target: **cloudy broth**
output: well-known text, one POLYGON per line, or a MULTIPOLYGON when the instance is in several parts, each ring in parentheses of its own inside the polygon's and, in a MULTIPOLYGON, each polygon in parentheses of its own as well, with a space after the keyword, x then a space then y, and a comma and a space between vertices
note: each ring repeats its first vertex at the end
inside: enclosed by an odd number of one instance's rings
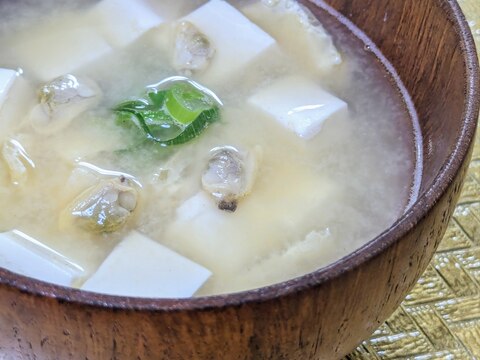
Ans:
MULTIPOLYGON (((293 39, 281 39, 271 33, 274 44, 244 67, 215 79, 211 70, 187 73, 188 77, 210 90, 218 97, 220 120, 212 124, 189 142, 172 146, 139 140, 142 134, 133 127, 120 125, 114 107, 128 99, 142 96, 148 86, 157 86, 164 79, 187 74, 172 65, 172 46, 169 42, 179 19, 204 5, 203 1, 166 2, 166 10, 152 0, 150 6, 156 11, 169 13, 162 23, 146 30, 126 44, 106 36, 98 46, 109 50, 68 72, 80 78, 93 79, 103 95, 58 131, 45 132, 32 124, 30 109, 38 104, 38 90, 53 78, 35 69, 36 63, 31 58, 47 58, 56 51, 57 42, 45 42, 39 38, 53 31, 63 43, 65 26, 93 29, 98 25, 91 12, 94 2, 77 6, 71 1, 58 2, 53 1, 35 5, 28 2, 1 2, 0 15, 6 19, 1 28, 0 47, 7 50, 0 55, 0 68, 21 69, 24 89, 20 117, 1 126, 1 142, 22 146, 26 175, 16 182, 4 150, 0 165, 0 232, 19 230, 59 253, 81 269, 81 274, 72 281, 71 286, 80 287, 93 275, 118 244, 134 230, 208 270, 211 274, 194 294, 200 296, 246 290, 294 278, 328 265, 362 246, 393 224, 416 198, 420 179, 421 145, 416 116, 406 93, 388 64, 382 63, 371 44, 362 40, 363 35, 324 11, 320 18, 341 57, 341 62, 318 70, 309 61, 309 48, 293 49, 293 39), (347 112, 326 120, 315 134, 302 136, 281 124, 257 102, 270 98, 267 89, 289 88, 313 84, 349 105, 347 112), (127 221, 112 231, 92 231, 72 220, 78 196, 101 181, 119 178, 118 186, 129 185, 137 198, 127 221), (246 192, 226 205, 210 194, 202 180, 215 148, 231 147, 253 158, 255 169, 246 192), (32 47, 22 45, 31 43, 47 45, 32 47), (14 13, 21 21, 8 20, 14 13)), ((230 1, 232 5, 266 34, 277 17, 257 19, 259 5, 266 14, 277 10, 258 2, 230 1)), ((220 66, 221 50, 215 49, 207 66, 220 66)))

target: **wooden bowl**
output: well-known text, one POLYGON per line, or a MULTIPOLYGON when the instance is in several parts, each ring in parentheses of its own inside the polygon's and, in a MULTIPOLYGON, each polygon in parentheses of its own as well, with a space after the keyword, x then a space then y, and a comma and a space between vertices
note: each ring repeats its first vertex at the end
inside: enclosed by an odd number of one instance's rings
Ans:
POLYGON ((328 0, 328 5, 313 0, 303 1, 317 15, 322 7, 335 16, 335 10, 343 14, 369 36, 396 68, 412 97, 419 114, 425 145, 421 196, 412 208, 388 230, 355 252, 326 268, 287 282, 258 290, 223 296, 178 300, 151 300, 97 295, 47 284, 0 270, 0 354, 3 359, 157 359, 202 359, 271 359, 278 360, 337 359, 348 353, 386 319, 400 303, 425 269, 444 233, 460 192, 472 150, 479 104, 479 88, 478 65, 473 41, 457 2, 449 0, 328 0))

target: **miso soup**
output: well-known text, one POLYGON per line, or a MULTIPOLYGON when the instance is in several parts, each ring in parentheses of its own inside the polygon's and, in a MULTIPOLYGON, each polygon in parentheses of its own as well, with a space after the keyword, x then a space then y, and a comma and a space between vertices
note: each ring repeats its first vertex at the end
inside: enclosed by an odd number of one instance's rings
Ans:
POLYGON ((101 293, 142 297, 190 297, 241 291, 277 283, 315 271, 358 249, 393 224, 416 199, 422 162, 421 143, 416 116, 410 99, 393 69, 356 28, 324 11, 318 21, 308 9, 291 0, 237 1, 146 0, 52 1, 5 1, 0 3, 0 183, 0 267, 41 280, 101 293))

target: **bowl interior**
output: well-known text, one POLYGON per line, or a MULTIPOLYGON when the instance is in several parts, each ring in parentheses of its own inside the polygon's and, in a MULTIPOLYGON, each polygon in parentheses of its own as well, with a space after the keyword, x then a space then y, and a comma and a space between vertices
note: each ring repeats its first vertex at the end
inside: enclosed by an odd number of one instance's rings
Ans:
POLYGON ((241 293, 210 297, 178 300, 122 298, 105 295, 94 294, 47 284, 15 275, 0 269, 0 282, 30 293, 88 305, 114 308, 175 310, 220 307, 262 301, 294 293, 316 286, 357 266, 380 253, 387 247, 397 241, 428 213, 452 180, 468 154, 474 134, 478 110, 478 64, 473 41, 458 5, 453 1, 383 0, 359 0, 354 2, 349 0, 301 0, 317 16, 336 16, 340 13, 369 36, 384 55, 393 65, 411 96, 418 114, 423 138, 423 173, 420 191, 421 196, 411 209, 388 230, 357 251, 327 267, 305 276, 272 286, 241 293))

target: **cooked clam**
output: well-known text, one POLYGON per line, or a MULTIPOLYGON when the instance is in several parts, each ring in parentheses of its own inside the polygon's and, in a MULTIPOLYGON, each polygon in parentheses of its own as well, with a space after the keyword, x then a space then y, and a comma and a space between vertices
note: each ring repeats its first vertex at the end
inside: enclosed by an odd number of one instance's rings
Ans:
POLYGON ((173 62, 174 67, 179 71, 187 75, 206 69, 215 53, 215 50, 210 41, 206 36, 191 23, 187 21, 183 21, 177 25, 177 32, 175 40, 175 46, 173 62))
POLYGON ((202 178, 202 185, 205 190, 214 197, 217 202, 219 209, 233 212, 237 209, 238 200, 246 195, 250 192, 255 180, 256 170, 256 160, 254 155, 250 152, 242 152, 231 146, 224 146, 212 149, 207 168, 204 172, 202 178))
POLYGON ((104 180, 80 194, 73 202, 68 209, 67 215, 73 218, 76 224, 83 229, 96 233, 106 233, 116 231, 120 229, 127 223, 137 206, 138 198, 138 194, 130 180, 120 176, 119 178, 104 180))
POLYGON ((74 118, 97 104, 101 97, 101 90, 95 82, 89 79, 78 77, 68 74, 55 79, 41 87, 39 94, 39 103, 32 110, 30 114, 30 118, 32 126, 37 132, 47 134, 56 132, 68 126, 74 118))

